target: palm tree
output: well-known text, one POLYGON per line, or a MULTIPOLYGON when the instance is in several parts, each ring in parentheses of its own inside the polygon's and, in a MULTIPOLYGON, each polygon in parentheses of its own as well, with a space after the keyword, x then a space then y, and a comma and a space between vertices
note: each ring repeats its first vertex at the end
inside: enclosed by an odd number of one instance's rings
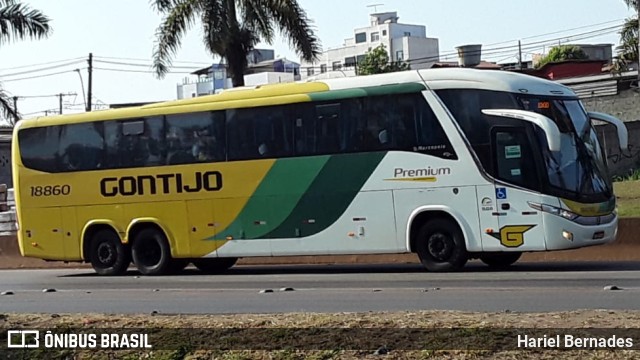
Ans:
MULTIPOLYGON (((620 43, 616 48, 618 54, 616 57, 614 64, 614 70, 618 72, 624 71, 627 67, 627 64, 631 62, 638 61, 639 48, 638 39, 639 34, 638 13, 637 15, 626 20, 620 32, 620 43)), ((638 9, 638 0, 624 0, 627 5, 630 9, 638 9)))
POLYGON ((157 40, 154 50, 153 66, 157 76, 161 79, 169 70, 172 58, 180 46, 183 35, 199 20, 203 28, 205 46, 212 55, 217 55, 226 61, 234 86, 244 86, 244 72, 248 66, 247 54, 262 40, 271 44, 276 29, 288 38, 290 43, 304 60, 312 61, 320 54, 320 44, 311 26, 311 20, 307 18, 306 12, 300 7, 297 0, 151 0, 153 5, 164 17, 157 31, 157 40))
MULTIPOLYGON (((31 9, 28 5, 16 0, 0 0, 0 47, 7 43, 15 40, 34 39, 40 39, 47 36, 51 33, 51 28, 49 24, 50 19, 40 11, 31 9)), ((18 115, 11 103, 10 98, 3 90, 0 83, 0 114, 11 120, 17 119, 18 115)))

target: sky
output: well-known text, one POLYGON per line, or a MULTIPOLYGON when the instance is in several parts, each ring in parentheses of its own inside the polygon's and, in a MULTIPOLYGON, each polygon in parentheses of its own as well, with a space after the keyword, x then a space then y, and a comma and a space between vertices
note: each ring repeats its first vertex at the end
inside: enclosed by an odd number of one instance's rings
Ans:
MULTIPOLYGON (((22 0, 26 4, 45 13, 51 20, 53 32, 47 39, 20 41, 0 44, 0 80, 3 88, 12 96, 18 96, 18 109, 24 117, 43 116, 45 110, 58 110, 59 98, 50 95, 63 93, 63 113, 82 112, 84 108, 82 84, 87 87, 87 59, 90 52, 94 57, 93 88, 94 101, 100 106, 117 103, 171 100, 177 98, 177 85, 193 71, 219 61, 206 51, 202 42, 202 28, 197 24, 187 33, 175 58, 173 71, 163 79, 157 79, 151 71, 151 66, 156 30, 162 19, 151 7, 148 0, 22 0)), ((618 36, 615 27, 633 14, 622 0, 447 0, 297 0, 310 18, 325 49, 341 46, 346 38, 353 37, 354 28, 368 26, 370 12, 397 11, 401 23, 426 25, 428 37, 438 37, 441 55, 451 54, 456 46, 467 44, 483 44, 483 50, 515 45, 519 39, 525 46, 525 58, 530 58, 532 53, 544 51, 541 44, 526 46, 532 42, 550 43, 618 43, 618 36)), ((259 44, 259 48, 273 48, 276 54, 294 60, 299 58, 286 42, 279 36, 273 44, 259 44)), ((516 51, 507 50, 482 59, 501 62, 516 62, 516 51)))

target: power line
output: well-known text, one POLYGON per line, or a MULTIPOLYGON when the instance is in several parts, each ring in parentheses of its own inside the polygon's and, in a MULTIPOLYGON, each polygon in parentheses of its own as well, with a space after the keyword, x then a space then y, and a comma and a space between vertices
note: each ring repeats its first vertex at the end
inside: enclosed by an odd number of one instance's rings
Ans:
MULTIPOLYGON (((112 71, 119 72, 140 73, 154 74, 155 72, 156 71, 146 70, 142 70, 124 69, 104 68, 93 67, 94 70, 112 71)), ((185 71, 169 71, 168 74, 190 74, 193 72, 185 71)))
MULTIPOLYGON (((59 93, 58 94, 44 95, 40 95, 20 96, 16 96, 20 99, 30 99, 41 98, 58 97, 62 94, 59 93)), ((69 95, 76 95, 78 94, 74 93, 68 92, 70 93, 63 93, 62 95, 68 96, 69 95)))
POLYGON ((573 28, 557 31, 526 37, 518 39, 487 44, 489 46, 498 45, 508 43, 515 42, 519 40, 524 40, 542 37, 544 36, 553 35, 566 32, 588 28, 618 22, 618 23, 623 21, 626 19, 620 19, 616 20, 612 20, 604 22, 588 25, 573 28))
POLYGON ((78 58, 65 59, 61 60, 57 60, 53 61, 34 64, 24 65, 13 67, 6 68, 2 68, 1 67, 0 72, 10 70, 19 69, 38 66, 56 64, 56 63, 65 62, 69 62, 83 59, 82 57, 78 57, 78 58))
MULTIPOLYGON (((95 60, 95 62, 118 65, 134 66, 141 67, 147 67, 149 68, 153 66, 152 64, 141 64, 131 63, 121 62, 111 61, 99 60, 95 60)), ((191 69, 195 70, 201 68, 198 66, 172 66, 172 68, 179 69, 191 69)))
POLYGON ((24 77, 22 78, 2 80, 2 82, 9 82, 25 80, 34 79, 52 76, 76 71, 74 70, 68 70, 64 71, 52 73, 28 77, 24 77))
MULTIPOLYGON (((576 34, 562 37, 531 42, 529 43, 523 44, 523 50, 525 46, 530 47, 534 45, 539 45, 538 47, 545 45, 554 45, 557 41, 568 40, 572 39, 574 40, 582 40, 587 38, 600 36, 615 32, 621 29, 623 25, 621 24, 615 26, 603 28, 586 32, 576 34)), ((514 44, 515 45, 493 48, 487 49, 483 51, 483 54, 488 53, 494 52, 498 50, 502 50, 511 49, 509 50, 517 49, 518 45, 514 44)), ((449 53, 449 55, 457 55, 457 51, 449 53)))
MULTIPOLYGON (((525 50, 533 50, 542 49, 546 47, 559 45, 556 43, 558 42, 550 41, 546 43, 541 45, 531 45, 523 46, 523 51, 523 53, 531 53, 528 51, 524 51, 525 50)), ((602 36, 615 33, 618 31, 616 30, 610 30, 602 33, 579 37, 571 38, 570 41, 576 41, 588 39, 590 38, 602 36)), ((483 50, 483 56, 487 55, 487 58, 494 58, 501 55, 498 53, 489 53, 488 56, 483 50)))
MULTIPOLYGON (((151 59, 134 58, 118 57, 97 56, 94 57, 97 59, 103 59, 122 60, 143 61, 150 61, 151 59)), ((174 63, 186 63, 197 64, 206 65, 210 65, 214 62, 204 62, 184 61, 175 60, 171 62, 174 63)))
POLYGON ((30 74, 45 71, 64 67, 72 65, 74 65, 81 62, 82 61, 77 61, 73 62, 70 62, 62 64, 36 69, 20 72, 9 74, 1 74, 0 76, 5 77, 9 77, 21 75, 30 74))
POLYGON ((55 112, 56 112, 59 110, 55 108, 49 108, 51 109, 46 109, 29 113, 21 114, 23 116, 29 116, 42 113, 55 112))
MULTIPOLYGON (((569 36, 533 42, 522 45, 522 50, 532 50, 539 49, 543 47, 557 45, 557 42, 562 40, 571 41, 575 41, 584 40, 589 38, 601 36, 617 32, 623 25, 619 25, 617 26, 609 27, 587 32, 576 34, 569 36)), ((491 57, 500 56, 517 50, 518 46, 519 45, 515 44, 512 46, 508 46, 482 50, 482 56, 491 57)), ((434 56, 413 59, 408 63, 413 64, 419 64, 427 62, 446 59, 450 57, 457 57, 457 51, 455 52, 447 53, 434 56)))

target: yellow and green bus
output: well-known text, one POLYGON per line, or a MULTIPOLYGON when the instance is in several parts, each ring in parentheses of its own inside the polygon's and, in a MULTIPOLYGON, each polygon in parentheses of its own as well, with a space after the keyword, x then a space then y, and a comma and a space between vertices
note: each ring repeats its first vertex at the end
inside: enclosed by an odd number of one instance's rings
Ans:
POLYGON ((621 122, 610 115, 586 112, 573 90, 556 83, 512 72, 463 69, 435 69, 237 89, 214 95, 128 108, 22 120, 15 127, 12 148, 12 161, 21 254, 47 260, 88 262, 101 275, 119 275, 133 263, 143 275, 156 275, 179 271, 190 263, 207 272, 221 272, 233 266, 238 258, 311 255, 415 253, 430 272, 461 269, 469 259, 478 258, 491 266, 509 266, 524 252, 568 249, 613 242, 617 227, 615 200, 602 149, 590 120, 606 121, 617 126, 621 148, 626 148, 626 129, 621 122))

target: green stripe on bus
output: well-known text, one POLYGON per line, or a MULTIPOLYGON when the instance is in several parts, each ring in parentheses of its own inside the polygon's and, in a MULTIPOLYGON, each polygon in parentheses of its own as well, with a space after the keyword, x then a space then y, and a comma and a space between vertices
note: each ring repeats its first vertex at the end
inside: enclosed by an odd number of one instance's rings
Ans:
POLYGON ((407 83, 405 84, 398 84, 366 87, 350 89, 336 90, 310 93, 308 94, 312 101, 332 101, 336 100, 361 97, 413 93, 420 92, 426 90, 426 88, 423 84, 417 83, 407 83))
POLYGON ((364 184, 368 180, 387 152, 373 152, 369 153, 336 155, 332 156, 288 217, 279 227, 267 234, 262 238, 292 238, 309 236, 324 230, 331 225, 344 213, 364 184))
POLYGON ((404 84, 398 84, 388 85, 369 87, 363 88, 367 93, 368 96, 376 96, 387 95, 400 94, 415 93, 424 91, 426 88, 423 84, 417 83, 406 83, 404 84))
POLYGON ((359 88, 354 89, 335 90, 320 92, 312 93, 308 94, 312 101, 316 102, 325 101, 331 101, 343 99, 362 97, 367 96, 366 90, 359 88))
POLYGON ((260 238, 273 230, 283 222, 290 214, 331 156, 315 156, 317 157, 281 159, 276 161, 238 216, 231 224, 213 237, 205 240, 224 240, 228 235, 234 238, 249 239, 260 238))

